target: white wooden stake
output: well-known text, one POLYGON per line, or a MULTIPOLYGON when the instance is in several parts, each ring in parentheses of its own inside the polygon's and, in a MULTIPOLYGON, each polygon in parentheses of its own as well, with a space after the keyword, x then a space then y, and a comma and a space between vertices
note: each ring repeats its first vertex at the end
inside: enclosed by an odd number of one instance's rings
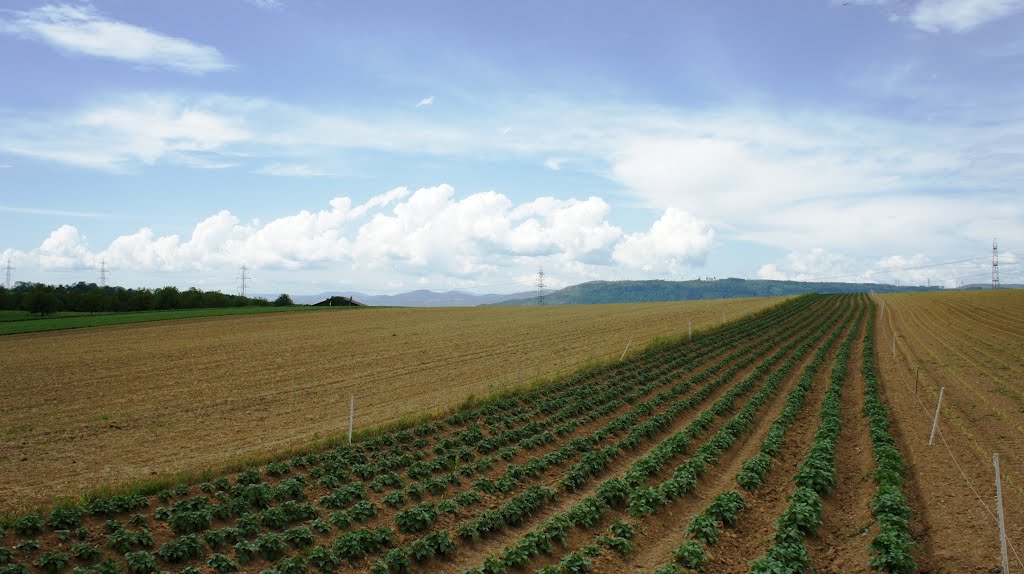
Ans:
POLYGON ((625 348, 620 357, 620 361, 623 359, 626 352, 631 344, 632 338, 630 338, 625 348))
POLYGON ((692 339, 692 320, 689 320, 688 323, 688 338, 691 339, 692 339))
POLYGON ((1001 479, 998 453, 993 453, 993 462, 995 470, 996 492, 997 506, 1000 534, 1002 569, 1002 574, 1008 574, 1008 565, 1007 540, 1005 528, 1001 489, 1001 479))
POLYGON ((352 442, 353 429, 354 415, 354 395, 351 396, 350 407, 349 429, 348 432, 348 442, 351 446, 352 442))
POLYGON ((892 345, 892 349, 893 359, 897 358, 896 357, 896 332, 897 331, 893 330, 892 345))
POLYGON ((933 443, 934 438, 937 428, 938 418, 940 410, 944 392, 944 387, 940 387, 940 393, 933 422, 933 424, 928 444, 930 447, 933 443))

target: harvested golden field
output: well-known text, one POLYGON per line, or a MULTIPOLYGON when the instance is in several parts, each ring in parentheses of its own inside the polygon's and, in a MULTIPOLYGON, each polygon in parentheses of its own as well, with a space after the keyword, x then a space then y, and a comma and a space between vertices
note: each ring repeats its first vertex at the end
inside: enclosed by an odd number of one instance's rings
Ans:
POLYGON ((316 439, 340 435, 347 427, 350 395, 356 396, 356 429, 457 405, 471 395, 482 395, 541 376, 565 372, 592 361, 618 358, 629 339, 636 350, 660 336, 685 335, 690 320, 694 329, 712 326, 782 302, 783 298, 671 303, 519 308, 361 309, 173 321, 0 337, 0 369, 3 391, 0 413, 0 511, 14 511, 42 504, 56 497, 74 497, 102 485, 117 485, 177 472, 222 466, 232 461, 307 445, 316 439))
POLYGON ((922 548, 921 555, 931 558, 928 572, 995 572, 1001 565, 996 515, 993 453, 999 453, 1007 530, 1012 545, 1009 554, 1011 569, 1024 567, 1024 417, 1024 290, 889 294, 880 296, 877 343, 883 387, 909 468, 908 481, 912 495, 911 505, 917 512, 915 538, 922 548), (939 394, 944 389, 935 445, 927 445, 939 394))

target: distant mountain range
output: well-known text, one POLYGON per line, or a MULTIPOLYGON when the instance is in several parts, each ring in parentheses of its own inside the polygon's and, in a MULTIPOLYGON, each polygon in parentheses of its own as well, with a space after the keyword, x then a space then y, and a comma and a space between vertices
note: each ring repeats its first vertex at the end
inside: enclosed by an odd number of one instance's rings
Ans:
MULTIPOLYGON (((962 285, 958 290, 991 290, 991 283, 979 283, 977 284, 962 285)), ((1024 284, 1014 284, 1000 283, 1000 289, 1024 289, 1024 284)))
MULTIPOLYGON (((729 278, 727 279, 678 281, 650 280, 632 281, 594 281, 568 287, 545 296, 544 304, 552 305, 677 301, 791 295, 810 293, 845 293, 868 292, 882 293, 912 291, 937 291, 939 287, 904 286, 827 282, 802 282, 729 278)), ((504 301, 494 304, 510 306, 536 305, 535 297, 504 301)))
MULTIPOLYGON (((823 293, 938 291, 940 287, 898 286, 888 284, 754 280, 728 278, 712 280, 673 281, 655 280, 625 281, 595 281, 571 286, 557 291, 549 290, 544 291, 544 305, 554 305, 677 301, 766 296, 797 295, 814 292, 823 293)), ((358 302, 372 306, 437 307, 461 307, 487 305, 524 306, 537 304, 537 291, 531 291, 508 294, 477 294, 455 290, 444 292, 418 290, 394 295, 373 295, 357 292, 334 291, 311 295, 299 295, 291 297, 296 304, 315 304, 332 297, 352 297, 358 302)), ((972 284, 960 289, 989 289, 989 284, 972 284)), ((1002 288, 1024 288, 1024 285, 1004 284, 1002 288)), ((263 297, 273 300, 277 295, 263 297)))

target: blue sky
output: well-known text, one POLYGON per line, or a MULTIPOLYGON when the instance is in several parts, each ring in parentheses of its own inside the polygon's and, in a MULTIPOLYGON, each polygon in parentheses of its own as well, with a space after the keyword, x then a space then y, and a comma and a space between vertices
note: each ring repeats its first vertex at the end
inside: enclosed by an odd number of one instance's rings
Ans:
POLYGON ((1024 279, 1016 262, 1024 227, 1024 0, 920 0, 741 2, 384 2, 356 3, 238 0, 143 2, 119 0, 54 4, 14 1, 0 11, 0 265, 11 262, 14 281, 97 281, 102 263, 112 284, 237 290, 239 269, 248 266, 254 292, 299 294, 333 290, 391 293, 418 288, 508 292, 530 289, 540 265, 555 288, 591 279, 737 277, 926 283, 986 282, 992 238, 999 237, 1004 283, 1024 279))

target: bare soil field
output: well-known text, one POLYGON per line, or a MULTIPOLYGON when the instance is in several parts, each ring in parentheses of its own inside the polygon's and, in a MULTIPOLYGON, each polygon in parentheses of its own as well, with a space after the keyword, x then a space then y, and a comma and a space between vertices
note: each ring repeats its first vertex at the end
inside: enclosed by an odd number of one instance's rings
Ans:
POLYGON ((1008 536, 1013 546, 1009 553, 1011 571, 1024 570, 1024 436, 1024 290, 891 294, 878 296, 877 340, 878 359, 884 397, 891 406, 900 446, 909 464, 908 480, 912 506, 918 514, 911 524, 928 572, 999 572, 1000 556, 995 505, 993 453, 999 453, 1008 536), (927 445, 941 388, 945 388, 934 446, 927 445))
POLYGON ((0 337, 0 512, 21 511, 60 497, 76 497, 101 485, 117 485, 184 471, 218 467, 233 461, 301 447, 347 430, 350 395, 356 396, 356 430, 395 421, 404 417, 447 409, 474 395, 481 396, 543 376, 573 370, 590 362, 617 359, 629 340, 633 352, 658 337, 685 335, 689 321, 696 331, 781 303, 782 298, 675 303, 518 308, 363 309, 332 312, 212 318, 0 337))

